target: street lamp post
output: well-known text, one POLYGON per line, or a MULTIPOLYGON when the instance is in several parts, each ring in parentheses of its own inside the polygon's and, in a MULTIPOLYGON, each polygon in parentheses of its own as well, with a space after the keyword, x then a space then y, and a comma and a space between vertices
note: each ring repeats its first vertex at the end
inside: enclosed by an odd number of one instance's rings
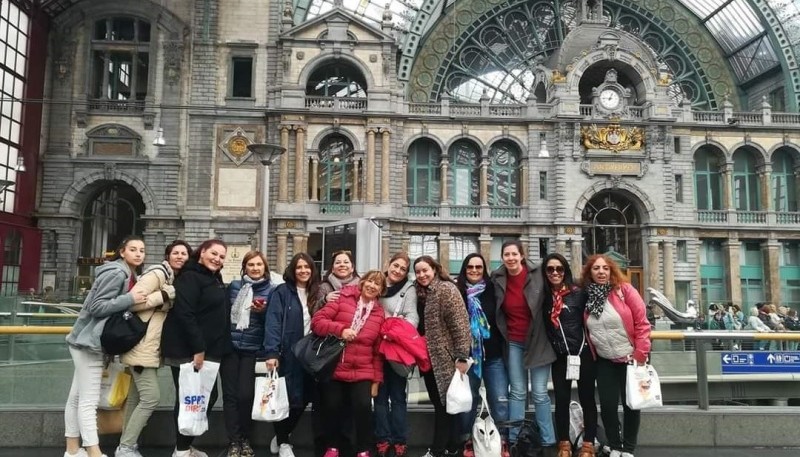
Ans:
POLYGON ((259 249, 267 256, 268 224, 269 196, 270 176, 270 167, 274 160, 286 152, 286 148, 279 145, 274 144, 254 143, 247 146, 248 150, 257 156, 262 165, 264 165, 264 170, 262 186, 262 200, 260 234, 260 240, 259 249))

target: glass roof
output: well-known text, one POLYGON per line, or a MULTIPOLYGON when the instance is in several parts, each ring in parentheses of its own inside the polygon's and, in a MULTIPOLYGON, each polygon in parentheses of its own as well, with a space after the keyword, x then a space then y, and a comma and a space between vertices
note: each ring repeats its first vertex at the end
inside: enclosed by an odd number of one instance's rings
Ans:
MULTIPOLYGON (((424 0, 342 0, 343 7, 358 16, 373 24, 380 25, 384 9, 388 5, 393 14, 394 29, 400 32, 407 32, 424 0)), ((335 0, 296 0, 297 8, 303 9, 307 8, 305 20, 321 15, 333 9, 335 0)))

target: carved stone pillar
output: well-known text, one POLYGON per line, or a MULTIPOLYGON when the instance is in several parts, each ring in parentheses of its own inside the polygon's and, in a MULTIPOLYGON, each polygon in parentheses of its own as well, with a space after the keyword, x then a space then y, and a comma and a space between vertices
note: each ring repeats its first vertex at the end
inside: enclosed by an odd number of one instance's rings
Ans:
POLYGON ((311 171, 310 175, 311 183, 311 201, 314 202, 318 201, 319 197, 319 169, 319 161, 317 157, 313 157, 311 161, 311 171))
POLYGON ((283 273, 287 265, 287 235, 279 232, 276 236, 277 240, 276 245, 276 259, 275 272, 279 274, 283 273))
POLYGON ((772 194, 771 189, 772 185, 771 178, 771 165, 765 165, 758 174, 760 195, 759 196, 761 203, 760 207, 762 211, 773 211, 773 204, 771 196, 772 194))
POLYGON ((390 203, 390 180, 391 182, 390 173, 390 139, 391 133, 386 129, 382 129, 381 170, 381 203, 386 204, 390 203))
MULTIPOLYGON (((278 202, 288 202, 289 174, 289 159, 288 154, 284 154, 280 158, 279 184, 278 195, 278 202)), ((280 131, 280 145, 288 152, 289 142, 289 128, 286 126, 281 126, 280 131)))
POLYGON ((576 282, 580 280, 583 261, 582 260, 582 239, 574 239, 570 241, 570 267, 572 271, 573 278, 576 282))
POLYGON ((295 168, 294 202, 298 203, 303 203, 306 199, 307 192, 305 170, 305 131, 303 127, 296 127, 295 168))
POLYGON ((491 242, 492 238, 491 235, 485 234, 479 235, 479 253, 483 256, 487 263, 486 268, 490 270, 491 254, 491 242))
POLYGON ((557 239, 555 243, 555 252, 562 255, 566 256, 567 252, 567 246, 566 248, 567 241, 562 239, 557 239))
POLYGON ((659 289, 659 268, 660 264, 659 259, 659 241, 651 239, 647 243, 648 247, 647 268, 647 275, 648 281, 647 286, 659 289))
POLYGON ((723 184, 722 206, 724 210, 734 210, 733 192, 732 187, 732 165, 726 165, 722 168, 721 173, 723 184))
POLYGON ((375 172, 376 168, 375 163, 375 129, 370 128, 367 132, 367 142, 365 174, 366 187, 365 194, 365 203, 375 203, 375 172))
POLYGON ((441 162, 441 203, 443 204, 448 203, 448 178, 447 174, 448 168, 448 160, 444 157, 441 162))
POLYGON ((358 159, 354 159, 352 163, 353 164, 352 175, 353 183, 351 197, 352 195, 351 201, 355 202, 359 201, 360 197, 359 188, 360 190, 359 173, 359 165, 360 161, 358 159))
POLYGON ((402 201, 404 205, 408 205, 408 159, 404 157, 403 162, 402 177, 402 201))
POLYGON ((524 159, 521 162, 520 172, 519 193, 519 198, 520 206, 527 206, 529 199, 529 165, 528 160, 524 159))
POLYGON ((671 240, 668 240, 663 242, 663 272, 664 270, 663 279, 664 282, 663 287, 663 292, 670 301, 671 303, 675 303, 675 290, 674 267, 674 259, 675 241, 671 240))
POLYGON ((483 157, 480 164, 479 191, 479 201, 480 205, 484 206, 488 205, 488 158, 483 157))
POLYGON ((733 303, 742 303, 741 288, 740 261, 740 252, 741 244, 738 239, 730 239, 722 243, 727 263, 725 270, 726 278, 726 284, 728 295, 733 303))
POLYGON ((769 240, 761 244, 761 250, 763 254, 765 289, 765 299, 770 302, 777 304, 781 304, 781 292, 780 269, 779 256, 780 258, 781 243, 775 240, 769 240))
POLYGON ((442 266, 448 273, 452 273, 449 268, 450 250, 450 242, 452 241, 452 237, 448 234, 443 234, 438 237, 438 260, 442 266))

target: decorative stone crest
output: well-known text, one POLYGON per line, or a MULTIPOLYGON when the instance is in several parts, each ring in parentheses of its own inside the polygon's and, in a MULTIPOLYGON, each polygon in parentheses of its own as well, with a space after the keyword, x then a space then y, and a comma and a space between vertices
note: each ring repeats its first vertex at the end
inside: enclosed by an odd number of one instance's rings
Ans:
POLYGON ((69 39, 70 31, 66 30, 55 35, 54 41, 54 45, 56 49, 54 64, 54 69, 57 80, 62 84, 67 81, 72 71, 76 49, 76 41, 69 39))
POLYGON ((644 145, 644 133, 642 129, 638 127, 623 128, 618 124, 611 124, 604 127, 600 127, 593 125, 581 128, 581 140, 584 147, 588 150, 598 149, 616 152, 631 150, 641 150, 644 145))
POLYGON ((248 159, 253 154, 246 147, 254 142, 241 127, 237 127, 222 140, 218 146, 222 153, 238 166, 248 159))
POLYGON ((184 45, 182 40, 168 40, 163 42, 164 60, 164 71, 165 77, 169 85, 172 86, 176 85, 180 80, 184 45))

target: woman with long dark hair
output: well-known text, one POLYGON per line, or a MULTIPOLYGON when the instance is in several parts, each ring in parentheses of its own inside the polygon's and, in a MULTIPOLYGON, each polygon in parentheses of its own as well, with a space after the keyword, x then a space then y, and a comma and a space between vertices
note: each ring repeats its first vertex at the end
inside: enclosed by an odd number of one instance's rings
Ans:
POLYGON ((595 457, 594 442, 597 430, 597 409, 595 401, 595 386, 596 372, 594 358, 590 348, 584 324, 584 315, 587 299, 586 293, 574 283, 572 273, 568 262, 561 254, 553 253, 545 257, 543 274, 545 279, 543 315, 547 335, 556 354, 556 359, 552 366, 552 379, 555 396, 555 426, 558 442, 558 457, 572 457, 573 452, 569 434, 569 407, 571 399, 572 383, 577 374, 578 395, 583 412, 584 424, 582 443, 578 457, 595 457))
POLYGON ((651 348, 650 335, 651 328, 646 316, 646 307, 638 291, 626 279, 614 261, 606 255, 597 254, 590 257, 582 269, 582 277, 588 297, 585 321, 591 343, 597 357, 597 390, 600 403, 601 415, 606 432, 611 457, 632 457, 636 446, 640 422, 640 411, 630 409, 625 401, 626 389, 627 365, 631 363, 642 365, 646 363, 651 348), (621 431, 618 415, 618 408, 622 402, 624 424, 621 431))
POLYGON ((315 305, 318 308, 329 302, 337 300, 342 287, 346 285, 358 285, 360 278, 356 270, 355 261, 351 251, 347 250, 337 250, 332 253, 331 258, 331 264, 329 269, 322 279, 318 294, 319 296, 315 305))
POLYGON ((312 401, 317 384, 296 359, 292 351, 293 346, 302 338, 311 332, 311 320, 319 294, 320 278, 313 259, 307 253, 298 253, 292 258, 283 275, 284 283, 277 286, 271 295, 267 309, 266 320, 265 351, 267 372, 277 369, 280 375, 285 377, 289 396, 290 412, 288 418, 274 423, 279 457, 294 457, 292 446, 289 442, 289 436, 297 425, 307 404, 312 401))
POLYGON ((461 446, 456 416, 448 414, 446 410, 446 395, 455 369, 465 374, 467 370, 471 344, 469 320, 464 302, 455 285, 445 272, 442 265, 429 256, 425 255, 415 259, 414 266, 416 277, 417 304, 420 321, 418 328, 420 335, 425 336, 432 367, 431 371, 422 374, 429 397, 435 411, 433 442, 424 457, 439 457, 456 452, 461 446))
MULTIPOLYGON (((201 369, 205 360, 220 362, 231 354, 233 349, 231 341, 229 307, 221 273, 227 253, 227 246, 221 239, 211 239, 203 242, 194 253, 175 282, 176 297, 173 308, 165 320, 162 337, 162 351, 165 361, 171 368, 176 397, 174 412, 176 427, 176 445, 173 457, 207 457, 207 454, 191 447, 195 437, 183 435, 178 431, 177 422, 179 407, 178 401, 180 365, 191 361, 197 371, 201 369)), ((211 411, 218 396, 216 383, 208 401, 207 412, 211 411)))

